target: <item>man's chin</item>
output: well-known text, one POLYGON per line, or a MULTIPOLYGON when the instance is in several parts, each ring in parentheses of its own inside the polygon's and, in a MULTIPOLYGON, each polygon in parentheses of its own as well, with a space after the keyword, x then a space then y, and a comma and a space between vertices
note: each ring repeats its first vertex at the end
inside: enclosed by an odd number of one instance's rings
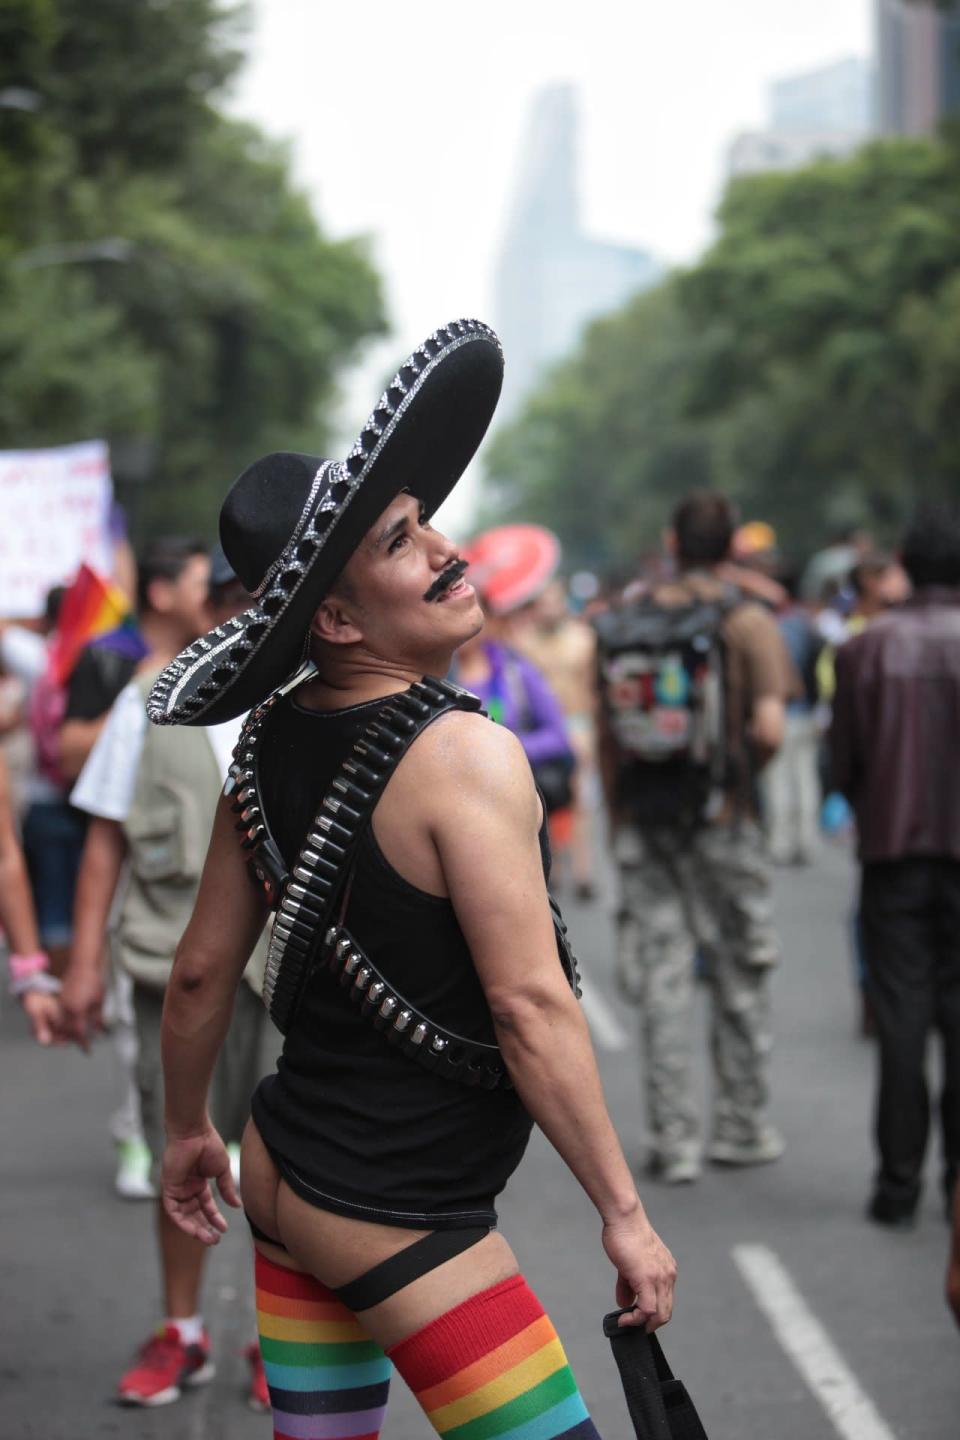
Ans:
POLYGON ((463 643, 479 634, 485 625, 485 617, 479 601, 475 601, 463 619, 463 635, 459 643, 463 643))

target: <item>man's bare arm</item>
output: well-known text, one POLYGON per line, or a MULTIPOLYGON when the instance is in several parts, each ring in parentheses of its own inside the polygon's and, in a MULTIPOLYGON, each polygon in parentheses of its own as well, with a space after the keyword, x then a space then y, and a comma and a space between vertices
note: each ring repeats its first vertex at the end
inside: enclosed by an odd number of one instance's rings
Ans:
MULTIPOLYGON (((12 954, 24 956, 37 954, 41 948, 32 892, 22 851, 15 829, 6 763, 0 755, 0 917, 12 954)), ((60 1039, 61 1006, 59 997, 40 988, 31 988, 20 995, 20 1003, 29 1020, 35 1039, 43 1046, 60 1039)))
POLYGON ((772 759, 782 746, 785 732, 785 704, 779 696, 766 695, 758 698, 754 703, 749 732, 756 769, 762 769, 772 759))
POLYGON ((452 716, 432 735, 429 762, 436 774, 427 791, 437 796, 431 826, 449 892, 487 998, 506 1065, 524 1105, 583 1186, 604 1220, 604 1245, 618 1272, 618 1298, 623 1306, 639 1296, 638 1318, 653 1325, 665 1323, 671 1312, 676 1264, 649 1224, 607 1110, 585 1020, 560 967, 538 846, 539 806, 528 763, 516 738, 478 716, 452 716))
POLYGON ((61 995, 66 1033, 85 1049, 94 1033, 102 1027, 102 1009, 105 987, 107 925, 127 850, 122 827, 118 822, 93 816, 88 827, 78 873, 74 902, 71 952, 61 995))
POLYGON ((33 900, 25 863, 15 829, 9 784, 5 761, 0 756, 0 920, 12 951, 19 954, 31 954, 39 950, 39 939, 33 900))
POLYGON ((231 1176, 228 1154, 207 1113, 207 1099, 213 1068, 227 1032, 241 975, 264 925, 269 910, 249 879, 228 801, 220 799, 194 912, 178 947, 165 999, 162 1034, 167 1140, 163 1162, 162 1203, 172 1219, 183 1231, 211 1245, 227 1227, 215 1201, 210 1182, 214 1179, 228 1205, 240 1205, 231 1176))
POLYGON ((245 856, 235 833, 235 818, 226 800, 220 799, 199 890, 191 918, 177 949, 165 999, 162 1035, 167 1124, 170 1135, 183 1136, 199 1132, 207 1123, 206 1100, 214 1065, 229 1026, 237 986, 266 921, 269 909, 246 874, 245 856))

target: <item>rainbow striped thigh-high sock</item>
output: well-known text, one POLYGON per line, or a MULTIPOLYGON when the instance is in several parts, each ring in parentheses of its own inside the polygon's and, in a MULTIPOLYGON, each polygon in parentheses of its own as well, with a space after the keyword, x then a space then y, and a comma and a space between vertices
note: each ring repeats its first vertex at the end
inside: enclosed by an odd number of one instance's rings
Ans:
POLYGON ((387 1351, 401 1375, 413 1391, 439 1436, 452 1440, 599 1440, 553 1325, 522 1276, 516 1276, 470 1298, 387 1351))
POLYGON ((261 1349, 272 1404, 275 1440, 377 1440, 386 1408, 392 1366, 379 1345, 370 1340, 353 1314, 312 1276, 278 1266, 257 1251, 255 1269, 257 1315, 261 1349))

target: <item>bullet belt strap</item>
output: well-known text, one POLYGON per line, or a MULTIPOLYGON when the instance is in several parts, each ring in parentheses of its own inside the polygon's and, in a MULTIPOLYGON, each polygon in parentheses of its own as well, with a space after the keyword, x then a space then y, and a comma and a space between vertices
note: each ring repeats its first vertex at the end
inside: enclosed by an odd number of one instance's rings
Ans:
MULTIPOLYGON (((510 1084, 497 1046, 467 1039, 434 1023, 401 996, 378 970, 342 924, 343 914, 331 925, 337 898, 345 894, 359 842, 386 785, 410 743, 434 720, 451 709, 480 711, 478 698, 447 681, 426 677, 403 693, 388 697, 354 745, 326 793, 291 874, 268 828, 260 796, 258 757, 267 715, 281 698, 316 673, 310 661, 296 676, 266 699, 248 716, 236 747, 225 790, 237 814, 252 877, 277 913, 265 967, 263 998, 273 1021, 284 1034, 289 1029, 304 989, 316 965, 325 968, 346 988, 353 1002, 389 1040, 426 1067, 465 1084, 492 1087, 510 1084)), ((579 977, 560 912, 551 898, 558 953, 569 983, 579 997, 579 977)))
MULTIPOLYGON (((513 1088, 497 1045, 466 1038, 435 1023, 413 1005, 380 972, 345 926, 338 924, 326 929, 320 961, 348 992, 350 998, 394 1046, 427 1069, 465 1085, 486 1088, 513 1088)), ((559 955, 566 977, 578 999, 581 994, 577 964, 567 938, 567 930, 555 901, 549 897, 559 955)))

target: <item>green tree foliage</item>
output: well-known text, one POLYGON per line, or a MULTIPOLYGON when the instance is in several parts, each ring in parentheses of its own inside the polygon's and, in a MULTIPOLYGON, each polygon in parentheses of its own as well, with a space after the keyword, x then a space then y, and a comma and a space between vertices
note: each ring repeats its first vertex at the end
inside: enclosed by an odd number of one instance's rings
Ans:
POLYGON ((590 328, 577 354, 551 374, 515 422, 498 436, 490 457, 493 491, 510 509, 556 527, 576 563, 622 564, 652 546, 676 496, 694 485, 713 484, 736 496, 746 517, 770 518, 795 550, 811 548, 836 526, 864 523, 884 535, 893 534, 918 496, 954 492, 960 476, 960 449, 954 417, 960 412, 960 146, 955 139, 874 143, 846 161, 823 161, 801 171, 746 177, 732 182, 719 211, 720 235, 701 263, 590 328))
POLYGON ((188 525, 209 531, 225 486, 245 461, 271 447, 322 448, 338 370, 385 324, 379 283, 362 242, 328 240, 291 178, 286 152, 251 126, 228 119, 216 107, 217 95, 238 69, 241 14, 209 0, 7 0, 0 14, 0 91, 36 97, 32 107, 0 105, 0 447, 19 447, 106 434, 120 462, 127 453, 152 454, 150 483, 130 492, 141 524, 188 525))

